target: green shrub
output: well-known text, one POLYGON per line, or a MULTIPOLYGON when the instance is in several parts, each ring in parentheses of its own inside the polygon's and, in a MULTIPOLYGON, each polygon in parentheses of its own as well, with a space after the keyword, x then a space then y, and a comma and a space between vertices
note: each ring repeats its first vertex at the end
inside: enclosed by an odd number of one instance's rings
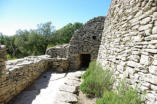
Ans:
POLYGON ((89 77, 87 76, 91 74, 89 73, 91 73, 97 68, 96 65, 96 61, 91 61, 93 62, 90 62, 89 66, 86 70, 86 71, 82 76, 83 80, 84 79, 87 77, 89 77))
POLYGON ((141 96, 139 94, 137 90, 138 89, 135 89, 129 86, 125 83, 123 81, 119 83, 119 85, 115 91, 111 90, 110 91, 106 90, 105 90, 102 98, 97 100, 96 103, 97 104, 141 104, 143 100, 141 96))
POLYGON ((15 60, 17 58, 13 58, 8 54, 6 55, 8 60, 15 60))
POLYGON ((111 86, 113 83, 112 71, 109 69, 105 69, 104 71, 100 64, 96 64, 96 62, 91 62, 88 69, 87 70, 83 75, 82 77, 84 80, 80 87, 81 91, 87 95, 89 97, 98 97, 102 96, 104 89, 105 89, 109 90, 111 87, 111 86))

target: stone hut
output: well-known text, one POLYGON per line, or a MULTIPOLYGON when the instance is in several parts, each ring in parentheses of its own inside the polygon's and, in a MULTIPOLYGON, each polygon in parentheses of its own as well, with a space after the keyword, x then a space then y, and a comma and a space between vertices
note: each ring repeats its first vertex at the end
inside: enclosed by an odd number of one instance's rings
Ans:
POLYGON ((89 21, 81 28, 76 32, 75 33, 70 42, 69 51, 69 59, 70 69, 79 69, 79 68, 88 66, 89 62, 92 60, 96 60, 97 58, 99 48, 101 41, 102 32, 104 28, 104 23, 105 17, 100 16, 89 21))
POLYGON ((72 69, 78 69, 82 67, 86 67, 88 66, 90 61, 92 60, 96 60, 97 58, 99 47, 101 42, 101 38, 104 27, 104 25, 105 17, 101 16, 90 20, 82 27, 78 30, 76 31, 69 44, 67 44, 59 46, 54 47, 47 49, 46 54, 50 55, 53 58, 57 58, 55 57, 62 58, 66 58, 69 62, 69 68, 72 69))

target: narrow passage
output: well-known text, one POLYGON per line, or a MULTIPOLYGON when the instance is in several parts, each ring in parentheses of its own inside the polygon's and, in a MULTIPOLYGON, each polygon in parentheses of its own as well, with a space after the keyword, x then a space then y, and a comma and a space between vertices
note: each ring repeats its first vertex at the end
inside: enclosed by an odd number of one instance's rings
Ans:
POLYGON ((62 73, 46 72, 37 79, 32 85, 27 88, 20 94, 12 100, 9 104, 73 104, 79 101, 76 94, 78 93, 78 89, 81 83, 80 78, 84 71, 77 71, 75 72, 68 72, 66 76, 66 73, 62 73))

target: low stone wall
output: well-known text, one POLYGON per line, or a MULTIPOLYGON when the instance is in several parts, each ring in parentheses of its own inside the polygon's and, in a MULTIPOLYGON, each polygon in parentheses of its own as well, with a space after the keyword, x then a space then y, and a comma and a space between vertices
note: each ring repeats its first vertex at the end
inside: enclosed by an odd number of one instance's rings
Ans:
POLYGON ((6 69, 4 62, 6 58, 4 56, 5 56, 5 50, 4 48, 0 48, 1 56, 3 56, 3 57, 0 57, 0 64, 2 64, 1 68, 0 66, 1 72, 3 72, 0 76, 0 104, 5 104, 14 97, 18 94, 34 81, 36 79, 44 72, 48 69, 54 70, 55 71, 56 69, 62 72, 62 71, 67 70, 68 66, 68 62, 67 59, 59 58, 50 58, 50 56, 48 55, 38 56, 34 56, 26 57, 24 58, 11 61, 6 61, 6 69))
POLYGON ((69 60, 66 58, 52 58, 51 61, 51 68, 55 70, 54 71, 60 72, 64 72, 68 70, 69 68, 69 60))
POLYGON ((2 74, 0 78, 0 104, 6 103, 16 95, 22 91, 25 88, 29 85, 37 78, 42 74, 40 73, 42 73, 49 68, 49 64, 50 58, 49 60, 48 56, 42 56, 38 57, 27 57, 23 59, 20 59, 12 61, 8 61, 6 62, 6 66, 7 72, 2 74))
POLYGON ((49 48, 46 50, 46 54, 51 56, 51 58, 67 58, 68 56, 69 48, 69 44, 63 44, 65 45, 61 45, 49 48))
POLYGON ((3 74, 5 72, 6 68, 5 68, 6 54, 6 50, 5 46, 0 45, 0 77, 2 73, 3 74))

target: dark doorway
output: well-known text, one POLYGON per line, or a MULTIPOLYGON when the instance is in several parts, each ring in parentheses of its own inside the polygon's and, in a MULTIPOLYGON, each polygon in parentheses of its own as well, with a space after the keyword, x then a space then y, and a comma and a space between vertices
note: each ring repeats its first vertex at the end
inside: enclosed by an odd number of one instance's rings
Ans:
POLYGON ((91 55, 89 54, 81 54, 80 57, 80 67, 85 67, 86 69, 89 65, 91 59, 91 55))

